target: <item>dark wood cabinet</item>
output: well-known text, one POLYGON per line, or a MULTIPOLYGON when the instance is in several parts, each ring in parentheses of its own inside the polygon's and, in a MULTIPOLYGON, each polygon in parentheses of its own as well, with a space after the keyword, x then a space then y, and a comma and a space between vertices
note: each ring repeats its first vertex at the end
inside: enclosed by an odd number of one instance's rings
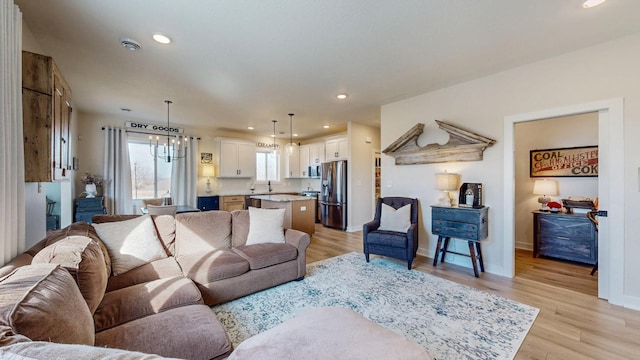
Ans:
POLYGON ((104 206, 104 198, 100 196, 101 197, 85 198, 76 198, 75 205, 75 213, 74 220, 75 222, 82 221, 89 223, 92 223, 92 219, 93 215, 102 214, 106 214, 106 209, 104 206))
POLYGON ((543 212, 533 212, 534 220, 534 257, 543 256, 573 261, 590 264, 596 264, 598 256, 598 235, 595 227, 585 214, 567 214, 543 212))

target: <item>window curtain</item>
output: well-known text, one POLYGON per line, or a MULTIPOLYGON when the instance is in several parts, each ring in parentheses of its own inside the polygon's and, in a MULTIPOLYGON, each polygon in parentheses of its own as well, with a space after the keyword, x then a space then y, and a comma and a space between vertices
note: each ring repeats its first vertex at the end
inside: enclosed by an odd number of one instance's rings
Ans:
POLYGON ((172 175, 171 196, 174 204, 179 205, 188 205, 193 207, 197 207, 197 188, 198 144, 198 140, 190 136, 187 143, 188 147, 188 152, 185 158, 172 160, 172 175))
POLYGON ((0 265, 4 264, 25 250, 25 197, 23 131, 22 118, 21 76, 22 28, 22 14, 12 0, 0 0, 0 149, 0 213, 0 265))
POLYGON ((105 204, 108 214, 120 215, 133 213, 132 204, 132 192, 131 173, 128 149, 127 133, 124 129, 114 128, 106 128, 104 131, 104 156, 103 173, 108 182, 104 187, 105 204))

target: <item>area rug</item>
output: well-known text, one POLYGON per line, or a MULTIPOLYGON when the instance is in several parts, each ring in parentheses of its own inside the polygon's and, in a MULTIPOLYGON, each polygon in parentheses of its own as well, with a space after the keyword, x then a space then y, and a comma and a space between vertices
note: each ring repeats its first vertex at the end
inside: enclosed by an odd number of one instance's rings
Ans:
POLYGON ((538 309, 498 296, 414 270, 408 271, 405 266, 376 257, 366 264, 363 254, 350 253, 308 265, 305 280, 288 283, 217 306, 213 308, 235 346, 248 338, 271 328, 311 308, 327 306, 336 306, 349 308, 369 319, 425 347, 435 359, 513 359, 538 314, 538 309))

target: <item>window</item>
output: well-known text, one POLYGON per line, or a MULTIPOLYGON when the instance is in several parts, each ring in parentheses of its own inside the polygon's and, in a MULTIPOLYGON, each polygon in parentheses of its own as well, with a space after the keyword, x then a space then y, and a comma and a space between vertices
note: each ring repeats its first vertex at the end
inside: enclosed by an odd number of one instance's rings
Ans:
POLYGON ((142 140, 130 140, 128 144, 130 160, 132 181, 132 199, 139 199, 158 198, 170 191, 171 183, 171 164, 152 156, 149 143, 142 140))
POLYGON ((271 151, 256 151, 256 181, 259 182, 276 181, 276 182, 280 181, 280 158, 279 153, 271 151))

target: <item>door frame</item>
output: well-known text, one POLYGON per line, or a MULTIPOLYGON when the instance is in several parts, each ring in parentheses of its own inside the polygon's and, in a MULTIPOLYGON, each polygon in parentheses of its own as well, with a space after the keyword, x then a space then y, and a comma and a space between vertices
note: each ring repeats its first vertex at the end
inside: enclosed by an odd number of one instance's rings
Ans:
POLYGON ((609 212, 609 217, 599 217, 598 259, 599 263, 598 276, 598 296, 616 305, 623 305, 624 271, 624 221, 625 217, 624 198, 624 105, 623 98, 614 98, 600 101, 513 115, 504 116, 504 197, 504 248, 503 259, 505 275, 513 278, 515 271, 515 160, 514 128, 516 123, 594 112, 598 113, 599 158, 604 160, 599 163, 598 191, 600 208, 609 212))

